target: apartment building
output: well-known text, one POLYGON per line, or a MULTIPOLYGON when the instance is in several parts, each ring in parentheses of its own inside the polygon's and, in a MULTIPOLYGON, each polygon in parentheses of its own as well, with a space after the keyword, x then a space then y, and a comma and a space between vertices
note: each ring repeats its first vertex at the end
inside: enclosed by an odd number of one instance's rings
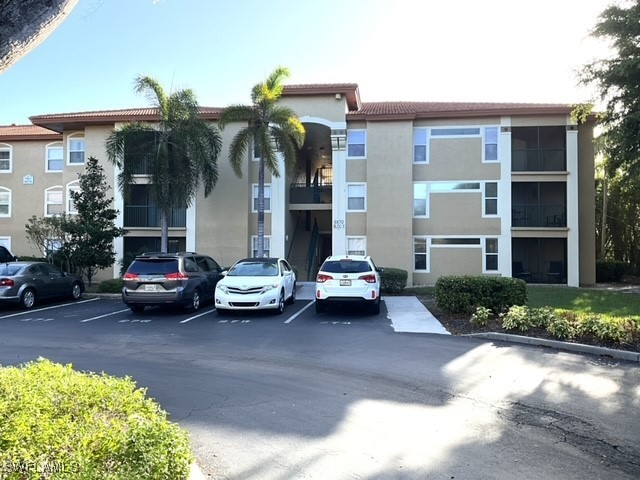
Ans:
MULTIPOLYGON (((369 253, 379 265, 408 270, 410 284, 433 284, 443 274, 479 274, 517 277, 533 283, 557 283, 575 286, 595 283, 595 241, 593 120, 579 125, 571 120, 569 105, 500 103, 361 102, 357 84, 287 85, 280 101, 295 110, 308 132, 293 173, 266 179, 265 247, 269 255, 286 257, 297 267, 299 280, 312 280, 320 263, 328 254, 369 253)), ((115 186, 116 168, 106 163, 104 143, 110 131, 125 122, 157 120, 154 108, 31 116, 32 126, 0 127, 0 241, 19 255, 34 254, 24 239, 24 224, 31 215, 43 216, 73 210, 68 192, 77 186, 77 175, 89 155, 102 160, 110 183, 115 186)), ((170 220, 170 249, 204 251, 226 265, 256 251, 257 158, 248 151, 242 179, 234 176, 228 161, 228 145, 241 125, 229 125, 223 133, 224 148, 219 161, 219 183, 207 199, 200 192, 191 207, 174 210, 170 220)), ((115 243, 118 259, 141 251, 159 249, 160 220, 149 189, 145 158, 132 147, 124 159, 135 162, 139 171, 132 193, 126 200, 114 186, 115 203, 120 212, 118 224, 129 232, 115 243)), ((201 108, 202 117, 216 124, 222 108, 201 108)), ((102 275, 118 276, 119 265, 102 275)))

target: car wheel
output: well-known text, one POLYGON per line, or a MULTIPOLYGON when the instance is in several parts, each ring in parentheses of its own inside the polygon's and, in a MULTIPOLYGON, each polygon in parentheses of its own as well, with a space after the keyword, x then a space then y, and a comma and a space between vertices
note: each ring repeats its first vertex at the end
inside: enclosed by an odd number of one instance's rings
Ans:
POLYGON ((193 296, 189 305, 188 304, 188 309, 195 312, 195 311, 200 310, 199 309, 201 305, 201 300, 200 293, 199 289, 195 289, 193 293, 193 296))
POLYGON ((296 284, 294 283, 291 296, 290 297, 288 301, 289 304, 294 304, 296 299, 296 284))
POLYGON ((316 313, 324 313, 326 310, 326 306, 323 300, 320 300, 316 299, 315 302, 315 307, 316 313))
POLYGON ((129 308, 135 313, 141 313, 144 311, 145 307, 144 305, 130 305, 129 308))
POLYGON ((79 282, 75 282, 72 286, 71 293, 71 298, 74 300, 78 300, 82 295, 82 288, 80 283, 79 282))
POLYGON ((279 297, 278 304, 277 308, 275 313, 279 315, 283 313, 285 308, 285 303, 284 290, 282 290, 279 297))
POLYGON ((28 309, 32 308, 35 304, 36 300, 36 294, 35 290, 29 288, 29 289, 24 290, 20 297, 20 304, 24 309, 28 309))

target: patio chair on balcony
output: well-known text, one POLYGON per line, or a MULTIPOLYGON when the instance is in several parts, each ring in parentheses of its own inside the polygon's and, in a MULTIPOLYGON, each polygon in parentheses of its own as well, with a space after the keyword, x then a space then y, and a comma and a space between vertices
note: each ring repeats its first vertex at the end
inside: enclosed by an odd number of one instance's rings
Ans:
POLYGON ((522 261, 516 261, 512 263, 512 277, 521 279, 526 282, 531 281, 532 277, 532 273, 528 271, 525 271, 522 261))
POLYGON ((563 283, 564 279, 564 266, 563 262, 559 261, 550 261, 548 273, 547 273, 550 283, 563 283))

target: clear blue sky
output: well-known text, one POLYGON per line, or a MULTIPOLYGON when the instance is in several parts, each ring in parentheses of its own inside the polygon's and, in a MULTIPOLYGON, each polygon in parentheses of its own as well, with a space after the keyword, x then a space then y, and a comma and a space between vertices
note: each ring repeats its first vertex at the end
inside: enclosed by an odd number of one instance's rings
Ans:
POLYGON ((590 100, 591 92, 577 87, 575 73, 585 62, 607 54, 607 48, 587 35, 610 0, 538 0, 524 3, 516 0, 469 0, 449 1, 405 0, 101 0, 81 0, 69 17, 41 44, 0 76, 0 125, 27 123, 30 115, 148 106, 147 99, 132 93, 133 79, 139 74, 151 75, 168 90, 188 87, 194 90, 201 105, 223 107, 233 103, 248 103, 251 87, 266 77, 278 65, 289 67, 293 73, 288 83, 358 83, 362 101, 495 101, 574 102, 590 100))

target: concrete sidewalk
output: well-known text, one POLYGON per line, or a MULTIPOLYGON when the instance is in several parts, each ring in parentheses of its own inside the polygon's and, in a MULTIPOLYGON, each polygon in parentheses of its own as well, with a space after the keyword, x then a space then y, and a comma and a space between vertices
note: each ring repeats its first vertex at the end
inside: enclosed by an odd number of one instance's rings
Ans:
POLYGON ((418 299, 414 296, 385 296, 383 299, 387 308, 388 313, 388 317, 391 321, 395 332, 412 333, 433 333, 451 335, 444 327, 418 299))

